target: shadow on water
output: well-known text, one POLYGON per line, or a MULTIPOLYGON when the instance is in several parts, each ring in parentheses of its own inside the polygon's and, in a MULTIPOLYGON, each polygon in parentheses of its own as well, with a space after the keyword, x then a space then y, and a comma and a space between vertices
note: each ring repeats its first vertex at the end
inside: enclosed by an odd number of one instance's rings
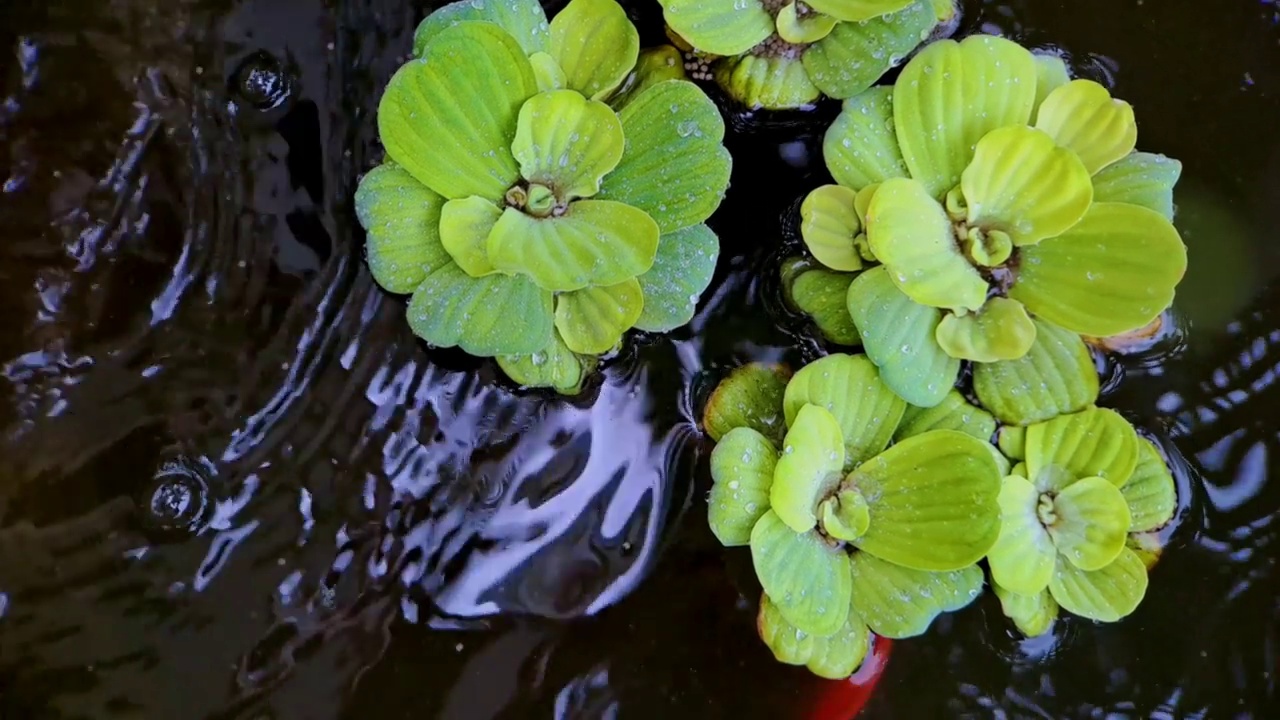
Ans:
MULTIPOLYGON (((777 665, 752 633, 755 593, 748 560, 717 545, 705 526, 706 445, 692 425, 698 395, 727 367, 751 359, 802 363, 822 350, 784 330, 767 280, 785 209, 826 176, 818 147, 831 106, 760 129, 762 118, 736 118, 734 188, 713 222, 725 247, 716 279, 693 325, 666 338, 639 338, 609 364, 604 379, 575 403, 512 390, 489 365, 423 347, 404 327, 402 301, 379 292, 362 266, 361 237, 349 200, 359 175, 380 160, 373 110, 426 5, 395 0, 19 1, 0 9, 0 229, 0 718, 390 718, 801 717, 817 685, 802 671, 777 665)), ((989 29, 1065 50, 1080 73, 1110 83, 1139 109, 1142 147, 1180 157, 1187 167, 1177 200, 1193 263, 1176 308, 1186 333, 1109 370, 1123 381, 1106 397, 1183 458, 1179 480, 1199 489, 1137 615, 1114 627, 1067 622, 1050 641, 1015 643, 992 600, 940 620, 927 637, 899 644, 869 717, 1269 717, 1278 700, 1280 483, 1271 476, 1280 451, 1280 283, 1273 232, 1280 224, 1280 8, 1273 2, 1229 0, 1209 14, 1197 0, 1018 0, 967 3, 965 30, 989 29)), ((650 38, 659 33, 653 2, 629 3, 650 38)))

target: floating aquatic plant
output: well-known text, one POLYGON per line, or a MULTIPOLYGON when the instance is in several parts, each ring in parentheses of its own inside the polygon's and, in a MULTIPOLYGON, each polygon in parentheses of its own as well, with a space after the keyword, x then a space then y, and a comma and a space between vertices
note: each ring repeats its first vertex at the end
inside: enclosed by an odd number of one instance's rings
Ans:
POLYGON ((870 632, 893 639, 921 635, 938 614, 966 606, 981 593, 984 575, 976 564, 995 543, 999 533, 998 492, 1010 464, 989 442, 995 421, 955 393, 946 407, 933 411, 912 410, 882 382, 875 366, 866 357, 834 354, 817 361, 788 377, 787 372, 756 365, 738 370, 715 390, 704 413, 704 425, 718 441, 711 457, 713 485, 709 499, 709 522, 714 533, 725 546, 749 545, 756 573, 764 589, 758 622, 760 635, 781 662, 805 666, 823 677, 848 677, 865 657, 870 632))
POLYGON ((668 27, 728 93, 748 106, 775 109, 797 108, 810 104, 824 94, 839 99, 849 98, 869 87, 904 58, 941 25, 949 25, 957 13, 954 0, 660 0, 668 27))
POLYGON ((960 42, 945 40, 930 44, 909 61, 892 87, 875 87, 847 100, 824 140, 824 159, 837 184, 815 188, 801 206, 801 233, 807 248, 826 271, 815 278, 786 269, 793 303, 816 317, 828 337, 856 338, 894 392, 923 408, 941 402, 957 379, 962 359, 974 362, 977 397, 1003 422, 1026 425, 1085 408, 1097 397, 1097 377, 1082 337, 1103 338, 1144 328, 1168 308, 1186 267, 1186 250, 1173 223, 1172 189, 1182 171, 1178 161, 1134 150, 1138 133, 1132 107, 1092 80, 1070 80, 1065 64, 1055 56, 1038 56, 1006 39, 977 35, 960 42), (845 301, 852 329, 833 321, 839 285, 847 283, 845 301))
POLYGON ((573 0, 549 23, 537 0, 467 0, 444 6, 427 17, 414 34, 414 57, 393 76, 379 105, 378 127, 388 160, 363 177, 356 195, 357 214, 368 235, 368 262, 376 281, 390 292, 412 294, 407 317, 413 331, 435 347, 458 347, 475 356, 493 356, 517 382, 575 393, 598 357, 615 349, 630 328, 664 333, 688 322, 715 268, 719 240, 703 223, 718 206, 729 181, 730 159, 722 144, 724 125, 713 103, 685 77, 676 51, 670 47, 640 52, 638 33, 615 0, 573 0))

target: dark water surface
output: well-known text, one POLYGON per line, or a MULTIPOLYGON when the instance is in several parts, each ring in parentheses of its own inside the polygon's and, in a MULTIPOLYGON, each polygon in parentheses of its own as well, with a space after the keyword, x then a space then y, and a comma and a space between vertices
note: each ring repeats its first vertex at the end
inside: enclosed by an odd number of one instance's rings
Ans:
MULTIPOLYGON (((373 110, 428 4, 403 0, 3 0, 0 12, 0 719, 78 718, 356 720, 368 718, 802 718, 820 686, 802 670, 779 666, 753 634, 755 593, 746 551, 724 552, 705 527, 706 445, 692 424, 699 396, 725 368, 750 359, 804 362, 820 350, 777 305, 772 274, 783 215, 801 193, 827 179, 818 148, 833 105, 760 131, 759 118, 738 123, 732 193, 713 221, 724 248, 716 280, 689 329, 631 343, 582 400, 515 393, 484 366, 454 352, 429 352, 407 331, 401 299, 383 295, 368 277, 350 199, 359 175, 380 160, 373 110)), ((1022 0, 968 3, 964 30, 999 29, 1031 45, 1064 48, 1079 73, 1108 82, 1138 109, 1141 148, 1178 156, 1187 166, 1176 199, 1192 265, 1177 302, 1181 330, 1152 351, 1106 368, 1122 384, 1106 398, 1188 458, 1179 480, 1197 488, 1139 612, 1118 626, 1065 621, 1051 640, 1014 641, 993 596, 938 622, 929 636, 898 644, 867 717, 1268 718, 1280 711, 1280 476, 1280 243, 1280 5, 1256 0, 1022 0)), ((651 39, 658 27, 654 1, 629 3, 651 39)))

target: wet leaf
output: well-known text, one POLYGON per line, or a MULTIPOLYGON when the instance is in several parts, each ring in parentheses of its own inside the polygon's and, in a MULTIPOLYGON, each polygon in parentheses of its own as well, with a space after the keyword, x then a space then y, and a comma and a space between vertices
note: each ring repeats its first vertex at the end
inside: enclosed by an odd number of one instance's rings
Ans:
POLYGON ((549 52, 565 72, 567 87, 580 93, 593 100, 602 100, 618 88, 636 64, 640 46, 638 32, 616 0, 571 0, 550 22, 549 52))
POLYGON ((566 89, 567 79, 563 70, 555 59, 548 52, 535 52, 528 57, 534 73, 539 91, 543 92, 566 89))
POLYGON ((844 625, 831 636, 818 636, 803 632, 787 621, 766 593, 762 598, 757 622, 759 634, 779 662, 791 665, 804 665, 817 676, 833 680, 843 680, 853 674, 864 660, 870 645, 870 631, 854 613, 850 613, 844 625))
POLYGON ((853 544, 889 562, 919 570, 946 571, 960 569, 977 561, 992 547, 999 531, 1000 518, 997 497, 1000 491, 1000 471, 986 443, 956 431, 937 430, 905 439, 855 469, 845 482, 862 492, 870 507, 871 523, 867 532, 853 544))
POLYGON ((512 152, 519 163, 523 179, 554 189, 558 199, 562 201, 595 195, 599 190, 602 178, 616 167, 622 156, 624 144, 622 125, 611 108, 603 103, 589 100, 573 90, 555 90, 534 95, 521 106, 512 152))
POLYGON ((1033 114, 1033 121, 1044 101, 1053 91, 1071 81, 1069 71, 1063 59, 1057 55, 1044 53, 1033 53, 1037 69, 1037 76, 1035 110, 1033 114))
POLYGON ((790 288, 790 298, 797 308, 812 317, 824 337, 835 344, 849 346, 860 344, 860 337, 846 306, 847 290, 855 275, 847 273, 840 273, 819 268, 806 271, 795 278, 790 288))
POLYGON ((1057 562, 1057 552, 1051 537, 1039 518, 1040 491, 1028 480, 1016 474, 1004 477, 999 495, 999 503, 1001 510, 999 536, 987 557, 994 583, 1019 594, 1032 595, 1042 591, 1048 586, 1057 562))
POLYGON ((823 185, 810 192, 801 204, 801 235, 806 246, 817 261, 831 270, 847 272, 863 269, 864 261, 854 243, 854 239, 862 229, 860 220, 855 209, 856 191, 839 185, 823 185))
POLYGON ((816 531, 800 534, 794 532, 771 510, 761 517, 752 531, 750 544, 754 568, 763 588, 786 620, 803 632, 818 635, 832 635, 844 625, 849 615, 851 588, 850 564, 846 553, 827 544, 816 531))
POLYGON ((868 89, 888 71, 896 66, 926 38, 937 21, 928 3, 897 0, 898 9, 890 14, 882 14, 862 22, 842 22, 835 25, 831 32, 807 49, 801 57, 811 83, 828 96, 839 99, 851 98, 868 89))
POLYGON ((778 450, 767 438, 749 427, 737 427, 727 433, 715 446, 711 454, 710 465, 713 484, 708 501, 709 522, 712 530, 721 543, 727 547, 748 545, 754 524, 770 509, 769 497, 778 458, 778 450))
POLYGON ((1058 606, 1047 589, 1031 595, 1025 595, 1006 590, 998 584, 993 584, 994 591, 1000 601, 1004 614, 1013 621, 1018 630, 1027 637, 1036 637, 1047 633, 1058 616, 1058 606))
POLYGON ((430 272, 412 296, 407 313, 408 323, 415 334, 437 347, 459 347, 469 354, 482 357, 531 353, 544 350, 551 341, 553 327, 552 296, 525 277, 495 274, 477 278, 470 277, 456 263, 449 263, 430 272))
POLYGON ((1127 531, 1134 533, 1151 531, 1162 527, 1172 520, 1177 508, 1177 495, 1174 480, 1166 464, 1153 443, 1145 438, 1138 437, 1138 459, 1134 472, 1121 489, 1131 515, 1131 523, 1127 531))
POLYGON ((625 332, 631 328, 639 317, 643 306, 643 295, 638 281, 633 278, 611 286, 594 286, 571 292, 562 293, 557 296, 555 312, 555 325, 568 347, 575 352, 588 355, 600 355, 616 347, 625 332))
POLYGON ((464 21, 481 21, 495 24, 512 36, 528 55, 547 50, 549 35, 548 20, 538 0, 460 0, 443 6, 429 13, 415 30, 413 50, 415 56, 422 57, 427 44, 444 30, 464 21))
POLYGON ((502 209, 491 201, 477 196, 449 200, 444 206, 440 217, 439 232, 441 243, 452 259, 470 276, 479 277, 496 272, 487 255, 487 238, 502 214, 502 209))
POLYGON ((1186 270, 1186 249, 1176 229, 1159 213, 1139 206, 1119 203, 1095 203, 1079 224, 1062 235, 1022 249, 1022 259, 1017 279, 1008 295, 1022 302, 1032 313, 1072 331, 1099 337, 1124 333, 1147 325, 1173 302, 1174 289, 1186 270))
POLYGON ((367 232, 366 249, 370 270, 377 283, 389 292, 403 294, 412 293, 430 271, 452 262, 439 240, 439 221, 444 199, 416 180, 406 170, 388 162, 373 169, 361 179, 355 195, 355 207, 358 219, 367 232))
POLYGON ((758 0, 659 0, 664 10, 664 19, 673 30, 699 50, 716 55, 731 56, 746 52, 773 34, 775 29, 773 19, 758 0))
POLYGON ((950 356, 979 363, 990 363, 1024 357, 1034 342, 1037 329, 1021 303, 1007 298, 993 297, 977 312, 962 316, 948 314, 943 317, 936 331, 936 337, 940 347, 950 356))
POLYGON ((1012 460, 1024 460, 1026 456, 1025 446, 1026 440, 1026 428, 1018 426, 1007 425, 1000 428, 997 438, 997 444, 1002 453, 1012 460))
POLYGON ((714 441, 718 441, 734 427, 750 427, 780 446, 786 430, 783 409, 784 392, 791 374, 785 367, 752 363, 735 369, 717 385, 708 400, 703 413, 703 428, 714 441))
POLYGON ((788 384, 784 396, 783 407, 788 426, 793 426, 802 407, 809 403, 829 411, 837 422, 845 445, 843 461, 846 467, 856 466, 877 454, 887 446, 905 409, 905 402, 894 394, 880 379, 875 366, 862 355, 832 354, 810 364, 798 371, 788 384))
POLYGON ((1124 548, 1115 561, 1100 570, 1092 571, 1083 571, 1068 563, 1060 563, 1049 586, 1054 600, 1064 609, 1078 616, 1103 622, 1114 622, 1132 613, 1144 597, 1148 584, 1147 571, 1141 559, 1130 549, 1124 548))
POLYGON ((789 422, 790 427, 785 437, 771 490, 770 504, 781 520, 795 532, 802 533, 814 528, 817 521, 818 504, 839 482, 845 462, 844 444, 840 425, 832 414, 819 405, 804 404, 789 422))
POLYGON ((940 403, 930 408, 925 408, 909 405, 905 410, 902 421, 895 434, 895 439, 900 440, 925 433, 931 430, 943 429, 961 432, 988 443, 996 431, 996 420, 986 411, 970 404, 958 390, 950 389, 940 403))
POLYGON ((1142 152, 1135 152, 1101 170, 1093 178, 1095 202, 1113 202, 1139 205, 1159 213, 1172 222, 1174 215, 1173 190, 1181 175, 1182 163, 1166 156, 1142 152))
POLYGON ((521 355, 501 355, 496 358, 502 371, 516 383, 525 387, 550 387, 564 395, 575 395, 581 390, 582 384, 595 364, 594 360, 580 356, 569 349, 558 333, 553 333, 552 341, 545 350, 521 355))
POLYGON ((644 294, 643 312, 634 326, 648 332, 667 332, 687 324, 694 316, 698 300, 712 280, 719 255, 719 242, 714 232, 705 225, 699 224, 663 235, 660 239, 652 267, 638 278, 644 294))
POLYGON ((827 36, 838 22, 836 18, 818 12, 808 13, 801 17, 795 3, 791 2, 783 6, 775 18, 776 32, 781 39, 789 43, 802 44, 808 44, 816 42, 827 36))
POLYGON ((983 572, 975 564, 949 572, 932 572, 909 569, 886 561, 866 552, 858 552, 852 556, 853 609, 876 634, 893 639, 909 638, 923 634, 939 614, 964 608, 980 595, 984 582, 983 572))
POLYGON ((1118 487, 1123 486, 1133 473, 1138 457, 1138 437, 1132 426, 1113 410, 1097 407, 1028 426, 1026 436, 1026 445, 1028 477, 1042 492, 1059 490, 1073 480, 1095 476, 1105 478, 1118 487))
POLYGON ((893 128, 892 87, 874 87, 843 102, 842 110, 824 136, 823 153, 826 166, 839 184, 856 191, 892 178, 906 178, 908 174, 893 128))
POLYGON ((901 10, 914 2, 914 0, 806 0, 806 4, 816 11, 829 15, 847 23, 854 23, 868 20, 901 10))
POLYGON ((857 490, 847 489, 829 497, 820 504, 819 511, 820 528, 830 537, 845 541, 852 541, 864 535, 870 524, 869 506, 864 498, 857 490))
POLYGON ((726 59, 716 63, 714 70, 715 79, 730 95, 748 108, 785 109, 801 108, 812 104, 821 96, 821 92, 812 82, 801 60, 787 57, 767 57, 745 54, 726 59))
POLYGON ((1082 410, 1097 400, 1099 391, 1099 378, 1088 348, 1078 335, 1037 318, 1032 321, 1036 327, 1035 339, 1025 356, 1015 360, 979 364, 974 367, 974 389, 981 403, 1003 422, 1016 425, 1027 425, 1082 410))
POLYGON ((1124 546, 1130 522, 1130 516, 1124 497, 1115 485, 1103 478, 1093 477, 1074 481, 1055 496, 1053 506, 1054 522, 1046 528, 1063 558, 1082 570, 1097 570, 1112 562, 1124 546))
POLYGON ((1113 99, 1105 87, 1091 80, 1076 79, 1054 90, 1044 101, 1037 114, 1036 127, 1052 136, 1057 144, 1074 152, 1080 158, 1090 175, 1133 152, 1137 139, 1137 127, 1132 106, 1121 100, 1113 99))
POLYGON ((521 46, 498 26, 485 22, 462 22, 441 31, 426 47, 421 60, 407 62, 393 76, 380 102, 377 115, 379 134, 389 156, 420 182, 449 199, 478 196, 497 201, 519 179, 518 169, 509 149, 515 133, 517 115, 523 102, 538 91, 533 71, 521 46))
POLYGON ((610 99, 610 103, 615 110, 620 112, 629 102, 656 84, 669 80, 687 80, 682 53, 670 44, 645 49, 640 52, 635 67, 616 94, 610 99))

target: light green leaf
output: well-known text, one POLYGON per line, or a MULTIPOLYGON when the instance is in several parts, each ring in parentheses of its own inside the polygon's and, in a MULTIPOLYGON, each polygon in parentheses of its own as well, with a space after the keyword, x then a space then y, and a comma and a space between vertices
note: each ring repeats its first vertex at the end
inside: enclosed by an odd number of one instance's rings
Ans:
POLYGON ((889 14, 880 14, 863 22, 842 22, 837 24, 830 33, 806 50, 802 56, 802 61, 813 84, 828 96, 840 99, 853 97, 869 88, 888 71, 897 65, 929 35, 937 20, 928 2, 913 2, 909 0, 895 0, 896 10, 889 14))
POLYGON ((854 243, 854 239, 862 229, 855 207, 857 192, 841 185, 823 185, 810 192, 801 204, 801 235, 806 246, 816 259, 826 267, 836 271, 849 272, 862 269, 864 262, 854 243))
POLYGON ((773 34, 776 26, 760 0, 658 0, 664 11, 664 18, 669 27, 700 51, 717 55, 731 56, 746 52, 773 34))
POLYGON ((1070 563, 1083 570, 1097 570, 1114 561, 1124 546, 1131 518, 1124 497, 1116 486, 1104 478, 1092 477, 1074 481, 1055 496, 1053 503, 1053 520, 1046 528, 1060 554, 1070 563))
POLYGON ((980 402, 1002 422, 1017 425, 1027 425, 1082 410, 1096 401, 1099 393, 1099 377, 1088 349, 1079 335, 1037 318, 1032 320, 1036 327, 1035 339, 1026 355, 1016 360, 974 365, 973 385, 980 402))
POLYGON ((824 337, 835 344, 848 346, 860 344, 860 337, 847 309, 846 300, 849 286, 855 276, 848 273, 839 273, 821 268, 817 268, 803 272, 795 278, 789 289, 790 298, 797 308, 812 317, 824 337))
POLYGON ((379 134, 389 156, 419 181, 449 200, 477 195, 497 202, 519 177, 517 165, 509 149, 515 133, 517 115, 523 102, 538 91, 533 71, 521 46, 498 26, 483 22, 462 22, 441 31, 426 47, 421 60, 407 62, 393 76, 380 102, 377 115, 379 134))
POLYGON ((895 178, 882 182, 871 200, 867 215, 867 232, 871 250, 889 271, 889 276, 904 293, 917 303, 946 309, 975 311, 985 303, 988 287, 986 281, 962 254, 955 240, 951 222, 942 206, 930 196, 923 185, 915 180, 895 178))
POLYGON ((846 467, 853 467, 877 454, 888 445, 904 411, 906 403, 898 397, 881 381, 874 365, 862 355, 833 354, 809 364, 796 373, 786 387, 783 407, 788 426, 793 426, 802 407, 807 404, 817 405, 831 413, 838 423, 845 446, 844 462, 846 467))
POLYGON ((909 5, 913 4, 914 0, 805 0, 807 4, 814 10, 834 17, 847 23, 854 23, 868 20, 901 10, 909 5))
POLYGON ((478 21, 496 24, 513 37, 529 55, 546 50, 548 46, 549 34, 547 18, 538 0, 461 0, 447 4, 429 13, 415 31, 413 49, 415 57, 422 57, 427 44, 444 30, 464 21, 478 21))
POLYGON ((1026 428, 1012 425, 1005 425, 1000 428, 997 438, 997 445, 1001 452, 1009 458, 1015 461, 1024 460, 1026 455, 1025 447, 1026 439, 1026 428))
POLYGON ((437 347, 460 347, 469 354, 482 357, 531 353, 545 350, 552 339, 553 321, 551 293, 540 289, 526 277, 495 274, 477 278, 470 277, 454 262, 431 271, 413 294, 407 312, 409 324, 415 334, 437 347))
POLYGON ((594 286, 557 295, 555 312, 555 325, 569 348, 575 352, 588 355, 600 355, 616 347, 625 332, 632 327, 641 314, 643 303, 643 294, 638 281, 633 278, 610 286, 594 286))
POLYGON ((563 70, 552 56, 545 52, 535 52, 528 57, 534 72, 539 91, 544 92, 564 89, 567 84, 567 79, 563 70))
POLYGON ((970 404, 958 390, 950 389, 941 402, 930 408, 926 408, 909 405, 905 410, 902 421, 895 434, 895 440, 900 440, 925 433, 931 430, 940 429, 952 430, 965 433, 985 442, 989 442, 996 430, 996 421, 988 412, 970 404))
POLYGON ((991 363, 1003 360, 1014 360, 1025 356, 1035 340, 1036 327, 1020 302, 1001 297, 992 297, 978 312, 960 316, 952 314, 945 315, 937 328, 936 337, 939 345, 950 356, 979 363, 991 363))
POLYGON ((1142 206, 1160 213, 1168 220, 1172 221, 1174 216, 1173 190, 1181 175, 1182 163, 1166 156, 1142 152, 1134 152, 1105 168, 1093 176, 1095 202, 1117 202, 1142 206))
POLYGON ((1045 99, 1055 90, 1071 81, 1069 70, 1065 62, 1060 56, 1036 51, 1033 55, 1037 69, 1037 76, 1035 110, 1032 115, 1034 119, 1045 99))
POLYGON ((738 427, 729 431, 715 446, 709 459, 713 484, 708 501, 709 524, 712 530, 721 543, 727 547, 748 545, 754 524, 770 509, 769 496, 779 452, 768 439, 750 427, 738 427))
POLYGON ((591 286, 612 285, 633 278, 651 268, 655 257, 659 238, 657 225, 646 213, 622 203, 598 200, 580 200, 570 204, 566 213, 559 217, 537 218, 508 207, 489 236, 487 247, 489 258, 498 270, 508 273, 526 273, 541 287, 554 291, 571 291, 591 286))
POLYGON ((503 210, 489 200, 475 196, 450 200, 444 205, 440 219, 439 233, 441 244, 457 264, 470 276, 479 277, 496 272, 488 257, 486 247, 488 236, 502 214, 503 210))
POLYGON ((1019 631, 1028 637, 1036 637, 1047 633, 1058 616, 1058 606, 1047 589, 1031 595, 1025 595, 1006 590, 998 584, 993 584, 993 588, 1001 604, 1004 614, 1013 621, 1019 631))
POLYGON ((798 44, 811 44, 827 36, 837 24, 837 19, 819 12, 806 13, 802 18, 794 1, 783 6, 775 18, 776 32, 781 39, 789 43, 798 44))
POLYGON ((789 422, 790 427, 785 437, 770 493, 770 505, 784 523, 797 533, 807 532, 816 526, 818 503, 837 486, 842 476, 845 459, 845 448, 840 425, 835 417, 820 405, 804 404, 789 422))
POLYGON ((789 57, 769 57, 746 54, 723 59, 714 65, 715 80, 732 97, 750 109, 794 109, 809 106, 821 96, 821 92, 812 82, 801 59, 789 57))
POLYGON ((615 0, 571 0, 550 22, 550 53, 565 72, 567 87, 580 93, 593 100, 604 99, 620 86, 635 65, 639 54, 639 35, 623 9, 615 0))
POLYGON ((708 399, 703 414, 703 428, 713 440, 718 441, 734 427, 749 427, 759 432, 776 444, 781 444, 787 427, 784 422, 783 403, 786 386, 792 374, 783 366, 772 366, 759 363, 752 363, 735 369, 717 385, 708 399))
POLYGON ((961 185, 968 208, 968 223, 988 230, 997 229, 1009 234, 1015 246, 1030 245, 1061 234, 1079 221, 1092 203, 1093 191, 1090 175, 1074 152, 1057 145, 1047 133, 1025 126, 1012 126, 993 130, 977 143, 973 160, 962 173, 961 185))
POLYGON ((997 498, 1000 491, 1000 471, 986 443, 965 434, 948 430, 935 430, 903 440, 855 469, 845 482, 862 493, 870 507, 871 523, 867 532, 853 544, 889 562, 920 570, 942 571, 957 570, 975 562, 990 550, 999 532, 1000 519, 997 498))
POLYGON ((719 242, 714 232, 705 225, 699 224, 661 236, 652 267, 638 277, 644 295, 643 310, 635 325, 639 329, 651 332, 668 332, 686 324, 693 318, 698 300, 712 280, 719 254, 719 242))
POLYGON ((355 196, 355 207, 358 220, 367 232, 366 247, 369 268, 376 282, 390 293, 411 294, 430 271, 452 262, 439 240, 439 221, 444 199, 416 180, 407 171, 392 163, 386 163, 373 169, 360 180, 355 196))
POLYGON ((669 80, 688 80, 683 57, 678 49, 670 45, 662 45, 656 47, 645 49, 640 52, 636 65, 616 94, 609 101, 612 107, 619 112, 632 100, 656 84, 669 80))
POLYGON ((840 185, 858 191, 889 179, 907 177, 908 173, 898 145, 893 126, 892 87, 874 87, 846 100, 841 112, 824 135, 823 152, 825 163, 832 176, 840 185))
POLYGON ((840 549, 828 545, 816 531, 800 534, 793 531, 771 509, 756 523, 751 535, 750 544, 754 568, 763 588, 785 619, 801 631, 816 635, 832 635, 845 624, 850 611, 851 579, 848 555, 840 549))
POLYGON ((1127 483, 1135 468, 1139 451, 1136 430, 1122 417, 1111 409, 1092 407, 1081 412, 1062 416, 1029 426, 1026 435, 1026 461, 1029 479, 1043 492, 1060 490, 1073 480, 1095 476, 1105 478, 1118 487, 1127 483))
POLYGON ((890 278, 885 268, 877 267, 862 273, 850 284, 847 297, 848 311, 860 335, 867 357, 879 368, 882 381, 896 394, 911 404, 921 407, 931 407, 938 404, 956 383, 961 361, 946 354, 936 340, 936 330, 942 318, 941 310, 916 303, 904 294, 890 278))
POLYGON ((1145 438, 1138 437, 1139 453, 1135 471, 1121 489, 1131 514, 1131 523, 1127 531, 1134 533, 1151 531, 1162 527, 1172 520, 1177 508, 1177 494, 1173 477, 1155 445, 1145 438))
POLYGON ((605 178, 598 198, 617 200, 643 210, 655 220, 664 234, 703 222, 718 206, 728 185, 731 163, 728 151, 723 147, 724 123, 714 103, 696 86, 689 82, 672 80, 659 83, 646 90, 620 111, 626 142, 624 154, 617 168, 605 178))
POLYGON ((1095 203, 1080 223, 1061 236, 1024 249, 1018 277, 1008 295, 1022 302, 1032 313, 1074 332, 1099 337, 1114 335, 1144 327, 1172 303, 1175 287, 1186 271, 1186 249, 1175 228, 1159 213, 1139 206, 1117 203, 1095 203))
POLYGON ((865 534, 870 524, 869 506, 861 494, 856 489, 846 489, 826 498, 819 506, 819 523, 822 531, 832 538, 845 541, 853 541, 865 534))
POLYGON ((884 560, 866 552, 858 552, 852 556, 853 610, 878 635, 894 639, 902 639, 922 635, 939 614, 964 608, 980 595, 984 582, 983 571, 974 565, 947 572, 932 572, 909 569, 884 560))
POLYGON ((549 387, 565 395, 575 395, 579 393, 583 383, 595 364, 594 359, 583 357, 571 351, 565 344, 559 333, 553 333, 552 342, 543 350, 532 353, 513 355, 499 355, 496 359, 502 371, 516 383, 525 387, 549 387))
POLYGON ((923 184, 929 196, 939 199, 960 182, 961 175, 972 159, 974 145, 992 130, 1009 125, 1026 125, 1030 117, 1035 99, 1037 68, 1031 53, 1012 41, 985 35, 973 35, 960 42, 945 40, 935 42, 921 50, 905 67, 894 85, 894 121, 904 160, 913 177, 923 184))
POLYGON ((779 662, 791 665, 804 665, 817 676, 833 680, 843 680, 849 678, 863 662, 870 645, 870 631, 854 612, 850 612, 845 624, 831 636, 818 636, 801 631, 784 618, 774 602, 765 593, 762 597, 757 623, 760 636, 779 662))
POLYGON ((555 90, 532 96, 520 109, 516 133, 511 152, 520 165, 522 178, 552 188, 560 202, 595 195, 599 190, 602 178, 616 167, 622 156, 624 145, 623 129, 618 117, 608 105, 587 99, 573 90, 555 90))
POLYGON ((1003 478, 999 495, 1000 515, 999 537, 987 556, 994 583, 1022 595, 1033 595, 1044 590, 1050 582, 1057 560, 1057 552, 1052 539, 1039 518, 1040 491, 1029 481, 1014 473, 1003 478))
POLYGON ((1125 547, 1114 562, 1097 571, 1083 571, 1068 563, 1059 563, 1049 587, 1054 600, 1064 609, 1078 616, 1102 622, 1114 622, 1132 613, 1140 603, 1145 594, 1148 584, 1147 570, 1138 555, 1131 549, 1125 547))
POLYGON ((1036 127, 1052 136, 1057 144, 1074 152, 1080 158, 1090 175, 1133 152, 1137 138, 1137 127, 1133 109, 1129 103, 1112 98, 1106 88, 1091 80, 1077 79, 1056 89, 1045 99, 1037 114, 1036 127))

